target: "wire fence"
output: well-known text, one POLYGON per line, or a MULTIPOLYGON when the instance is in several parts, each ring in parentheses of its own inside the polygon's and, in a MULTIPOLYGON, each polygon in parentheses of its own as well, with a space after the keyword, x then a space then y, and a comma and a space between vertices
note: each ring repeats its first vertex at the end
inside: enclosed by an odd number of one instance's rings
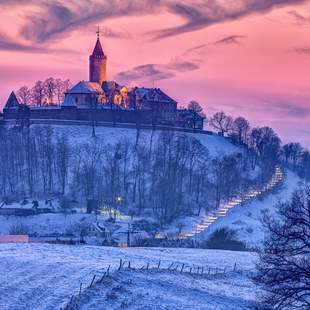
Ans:
POLYGON ((78 292, 75 294, 71 295, 70 300, 63 305, 59 310, 71 310, 76 309, 77 302, 78 302, 84 291, 92 288, 99 284, 103 284, 105 279, 111 277, 111 275, 122 271, 145 272, 168 272, 176 274, 176 273, 190 276, 200 278, 212 279, 215 276, 224 276, 232 273, 242 275, 248 275, 249 271, 246 271, 239 267, 236 262, 232 267, 225 267, 221 268, 217 267, 201 266, 193 266, 183 263, 177 263, 173 262, 168 265, 164 264, 160 259, 157 263, 151 264, 147 262, 139 266, 133 266, 132 261, 120 259, 118 266, 112 266, 110 265, 106 268, 99 270, 95 273, 85 282, 80 281, 78 292))

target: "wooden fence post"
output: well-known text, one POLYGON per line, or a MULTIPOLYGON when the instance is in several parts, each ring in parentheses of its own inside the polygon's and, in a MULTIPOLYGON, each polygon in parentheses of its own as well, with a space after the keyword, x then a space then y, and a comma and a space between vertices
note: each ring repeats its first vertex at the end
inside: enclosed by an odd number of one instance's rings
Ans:
POLYGON ((95 280, 96 276, 97 275, 94 275, 90 285, 90 289, 91 288, 95 280))
POLYGON ((120 259, 120 262, 118 270, 121 270, 122 266, 122 259, 120 259))
POLYGON ((158 271, 159 270, 161 262, 161 260, 159 260, 157 267, 158 271))
POLYGON ((82 287, 82 281, 80 284, 79 293, 79 297, 81 295, 82 287))
POLYGON ((149 262, 147 262, 146 270, 150 269, 149 268, 149 262))
POLYGON ((185 265, 183 262, 180 272, 181 273, 182 273, 184 268, 184 264, 185 265))
POLYGON ((236 271, 236 267, 237 263, 235 262, 233 271, 235 272, 236 271))
POLYGON ((104 279, 105 275, 106 277, 106 273, 105 271, 99 282, 102 283, 104 279))

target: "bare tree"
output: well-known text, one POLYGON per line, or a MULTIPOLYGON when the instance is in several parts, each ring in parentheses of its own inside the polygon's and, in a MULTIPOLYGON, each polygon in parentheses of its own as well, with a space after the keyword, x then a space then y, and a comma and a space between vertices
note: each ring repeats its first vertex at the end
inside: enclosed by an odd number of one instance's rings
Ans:
POLYGON ((221 132, 221 135, 223 135, 229 131, 232 127, 233 121, 232 117, 228 116, 223 112, 218 112, 214 114, 210 120, 209 123, 213 128, 221 132))
POLYGON ((242 117, 237 117, 233 122, 232 126, 233 130, 237 135, 238 139, 238 143, 246 143, 247 141, 248 135, 250 128, 249 122, 244 118, 242 117))
POLYGON ((20 102, 25 105, 26 105, 30 104, 31 100, 31 92, 27 86, 23 86, 17 91, 17 95, 19 102, 20 102))
POLYGON ((54 78, 50 77, 51 78, 47 78, 44 82, 44 92, 46 96, 48 103, 48 105, 53 105, 54 103, 54 98, 56 91, 56 84, 54 78))
POLYGON ((31 90, 32 97, 33 103, 37 105, 38 106, 42 106, 44 101, 45 96, 44 87, 44 83, 41 81, 37 81, 35 85, 31 90))
POLYGON ((188 105, 188 110, 192 111, 193 115, 194 129, 198 126, 197 125, 198 118, 202 118, 204 119, 206 117, 203 111, 203 109, 200 104, 196 101, 191 101, 188 105))
POLYGON ((69 79, 68 79, 64 81, 59 78, 58 78, 56 79, 55 80, 55 92, 57 99, 57 103, 60 104, 64 99, 64 95, 68 90, 70 87, 71 83, 69 79))
POLYGON ((258 255, 260 259, 257 268, 258 272, 254 278, 255 282, 259 284, 263 290, 259 301, 263 309, 310 309, 310 220, 309 216, 310 212, 310 187, 306 187, 296 191, 289 202, 279 204, 278 209, 278 219, 265 214, 263 222, 267 230, 268 236, 264 244, 264 251, 258 255))

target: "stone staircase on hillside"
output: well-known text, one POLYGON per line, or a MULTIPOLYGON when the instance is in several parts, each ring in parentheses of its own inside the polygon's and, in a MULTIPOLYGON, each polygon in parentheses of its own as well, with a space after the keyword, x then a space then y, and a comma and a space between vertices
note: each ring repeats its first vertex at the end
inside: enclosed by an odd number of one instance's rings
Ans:
POLYGON ((194 225, 191 231, 182 234, 181 239, 187 239, 199 234, 207 229, 211 224, 215 222, 218 218, 226 216, 229 210, 237 206, 255 198, 267 192, 272 189, 279 184, 279 183, 283 178, 283 173, 280 168, 281 167, 276 167, 275 171, 271 180, 264 185, 260 190, 252 190, 247 193, 244 197, 240 198, 236 198, 227 203, 220 205, 219 209, 211 212, 202 217, 199 222, 194 225))

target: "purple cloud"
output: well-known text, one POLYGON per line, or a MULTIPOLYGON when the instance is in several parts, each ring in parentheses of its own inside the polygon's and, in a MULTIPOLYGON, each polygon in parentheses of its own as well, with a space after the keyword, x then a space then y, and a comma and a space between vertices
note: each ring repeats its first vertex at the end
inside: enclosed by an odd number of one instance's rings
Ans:
POLYGON ((130 70, 124 71, 117 74, 116 79, 124 83, 128 83, 129 81, 146 80, 144 79, 151 81, 167 79, 175 77, 177 73, 182 73, 199 69, 199 67, 196 63, 190 62, 175 61, 165 65, 153 64, 148 64, 137 66, 130 70))
POLYGON ((153 32, 153 35, 157 38, 164 38, 189 32, 202 29, 211 25, 237 19, 254 13, 259 13, 268 11, 278 6, 282 6, 301 3, 305 2, 305 0, 242 0, 237 7, 232 1, 226 1, 228 2, 216 0, 203 2, 196 0, 190 0, 185 3, 173 2, 168 6, 171 12, 184 18, 186 21, 183 25, 153 32))

